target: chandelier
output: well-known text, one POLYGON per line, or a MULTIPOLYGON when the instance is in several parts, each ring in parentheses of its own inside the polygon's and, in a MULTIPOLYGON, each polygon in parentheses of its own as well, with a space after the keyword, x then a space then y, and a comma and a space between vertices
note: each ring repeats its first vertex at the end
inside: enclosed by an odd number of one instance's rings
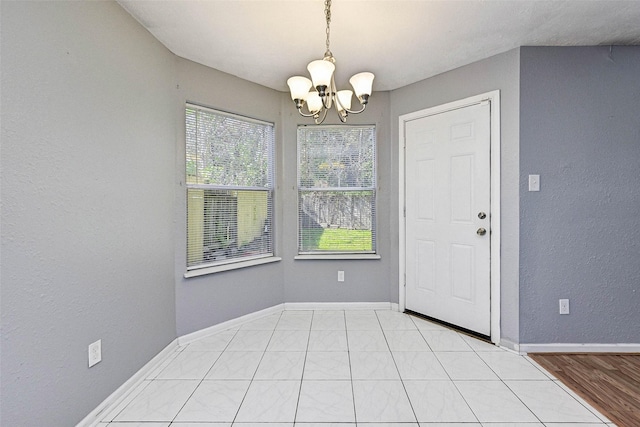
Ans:
POLYGON ((326 36, 326 49, 323 60, 315 60, 308 64, 307 68, 311 76, 311 80, 305 77, 299 76, 290 77, 287 81, 291 93, 291 97, 294 102, 299 113, 304 117, 312 117, 317 125, 324 122, 328 111, 334 103, 341 122, 345 123, 348 114, 358 114, 365 110, 371 93, 374 74, 367 72, 356 73, 349 81, 355 91, 343 90, 337 91, 334 78, 335 64, 335 59, 330 49, 330 42, 331 0, 325 0, 326 36), (361 105, 361 110, 351 110, 352 97, 354 92, 361 105), (306 102, 308 114, 302 110, 306 102), (316 89, 310 91, 312 87, 316 89))

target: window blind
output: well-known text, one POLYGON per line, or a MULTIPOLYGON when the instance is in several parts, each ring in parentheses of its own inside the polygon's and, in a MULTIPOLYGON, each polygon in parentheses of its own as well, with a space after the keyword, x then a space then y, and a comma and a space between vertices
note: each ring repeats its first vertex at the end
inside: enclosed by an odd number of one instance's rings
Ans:
POLYGON ((273 221, 274 131, 273 124, 226 113, 194 105, 186 104, 186 174, 187 196, 187 270, 253 258, 273 255, 273 244, 272 225, 273 221))
POLYGON ((298 253, 303 254, 332 253, 375 253, 376 249, 375 233, 376 177, 375 126, 342 126, 316 126, 312 127, 300 126, 298 130, 298 253))

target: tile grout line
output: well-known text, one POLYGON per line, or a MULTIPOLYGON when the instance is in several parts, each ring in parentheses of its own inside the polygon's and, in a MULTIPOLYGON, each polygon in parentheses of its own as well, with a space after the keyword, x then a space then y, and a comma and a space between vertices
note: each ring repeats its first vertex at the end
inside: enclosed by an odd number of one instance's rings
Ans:
MULTIPOLYGON (((477 414, 469 404, 467 400, 460 390, 455 382, 451 377, 451 376, 438 357, 436 352, 432 350, 435 359, 447 376, 449 380, 456 390, 471 412, 475 418, 477 422, 481 424, 477 414)), ((419 327, 416 325, 421 335, 426 342, 430 349, 431 347, 422 333, 419 327)), ((415 321, 412 317, 412 323, 413 321, 415 326, 415 321)), ((474 352, 475 354, 475 349, 471 348, 474 352)))
MULTIPOLYGON (((275 332, 278 323, 282 317, 283 311, 281 311, 279 315, 278 321, 271 331, 270 337, 262 353, 260 360, 257 365, 252 377, 249 381, 249 384, 237 409, 233 419, 230 424, 233 425, 244 402, 250 389, 260 364, 263 359, 269 344, 275 332)), ((226 351, 231 341, 230 341, 225 348, 226 349, 222 352, 226 351)), ((243 350, 243 352, 250 352, 250 350, 243 350)), ((241 327, 237 330, 240 331, 241 327)))
POLYGON ((534 360, 528 356, 521 356, 528 362, 543 373, 546 377, 557 385, 566 393, 570 396, 580 404, 596 416, 603 424, 607 425, 607 421, 604 420, 603 417, 608 420, 608 418, 594 407, 593 407, 576 393, 564 384, 550 372, 545 369, 534 360), (566 388, 568 389, 563 388, 563 384, 566 388), (567 389, 572 391, 570 393, 567 389), (576 398, 579 397, 580 399, 576 398))
MULTIPOLYGON (((385 334, 384 333, 384 328, 383 328, 379 318, 378 318, 382 331, 388 346, 390 354, 397 372, 404 391, 407 396, 408 401, 414 416, 416 422, 419 426, 420 421, 419 421, 415 410, 414 405, 409 396, 404 379, 403 379, 394 356, 394 354, 390 347, 385 334)), ((428 348, 433 352, 431 348, 426 340, 422 335, 419 330, 420 335, 427 345, 428 348)), ((411 320, 414 325, 418 329, 413 320, 411 320)))
POLYGON ((552 380, 550 381, 553 383, 565 393, 568 395, 580 405, 582 406, 590 412, 600 421, 606 424, 606 423, 601 417, 605 415, 599 413, 595 408, 591 409, 591 405, 587 406, 585 405, 586 401, 581 401, 575 396, 578 396, 577 393, 573 392, 573 394, 567 391, 568 389, 571 390, 559 380, 556 381, 552 380), (563 388, 563 386, 568 388, 567 389, 563 388))
MULTIPOLYGON (((169 425, 173 424, 180 413, 204 381, 206 377, 211 370, 215 364, 220 358, 240 329, 237 329, 233 335, 233 336, 225 346, 218 356, 212 364, 210 368, 204 374, 194 389, 189 395, 183 404, 176 413, 174 417, 169 421, 169 425)), ((156 380, 159 374, 170 365, 167 365, 163 370, 159 372, 154 381, 156 380)))
MULTIPOLYGON (((505 381, 492 367, 480 356, 476 350, 472 348, 474 352, 478 357, 496 376, 499 380, 523 405, 540 423, 544 425, 543 421, 540 418, 515 392, 508 385, 505 381)), ((521 355, 517 357, 522 357, 521 355)))
MULTIPOLYGON (((156 374, 151 378, 147 377, 142 379, 138 386, 134 388, 124 395, 117 404, 114 404, 112 408, 103 415, 110 415, 119 405, 124 404, 121 410, 116 413, 106 421, 108 424, 113 423, 114 421, 146 388, 150 386, 153 381, 157 379, 157 377, 182 351, 177 348, 173 352, 173 354, 168 355, 166 359, 159 365, 162 367, 158 367, 151 371, 150 374, 156 374), (141 389, 133 395, 138 388, 141 389), (130 398, 131 398, 125 405, 124 403, 130 398), (143 387, 140 386, 146 383, 143 387), (162 366, 163 364, 167 365, 162 366)), ((103 417, 100 422, 105 421, 103 417)))
POLYGON ((298 395, 296 403, 296 408, 294 413, 293 422, 293 426, 295 426, 298 415, 299 406, 304 378, 310 341, 311 331, 315 314, 315 310, 313 310, 311 320, 309 327, 309 333, 307 339, 307 345, 304 354, 304 358, 301 375, 299 388, 298 389, 298 395))
POLYGON ((354 422, 357 427, 358 420, 356 408, 356 402, 354 385, 352 364, 351 361, 351 353, 348 336, 347 327, 346 312, 343 312, 343 318, 345 326, 345 336, 347 348, 347 356, 349 364, 350 383, 351 387, 353 408, 354 414, 354 422))
MULTIPOLYGON (((413 414, 414 418, 416 424, 420 425, 413 403, 410 398, 403 380, 398 368, 394 357, 393 352, 389 344, 387 337, 385 333, 385 329, 383 326, 377 311, 375 311, 375 314, 381 329, 390 354, 396 368, 400 382, 404 391, 413 414)), ((420 335, 426 343, 426 338, 425 340, 421 333, 420 335)), ((427 342, 427 346, 430 350, 429 344, 427 342)))

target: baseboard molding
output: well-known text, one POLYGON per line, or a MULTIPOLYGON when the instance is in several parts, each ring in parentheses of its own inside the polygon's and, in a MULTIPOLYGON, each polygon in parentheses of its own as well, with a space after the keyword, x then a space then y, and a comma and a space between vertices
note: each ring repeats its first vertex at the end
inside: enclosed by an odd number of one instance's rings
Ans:
POLYGON ((587 343, 583 344, 577 343, 544 343, 540 344, 520 344, 519 349, 520 353, 640 353, 640 344, 636 343, 617 343, 609 344, 587 343))
POLYGON ((306 302, 302 303, 284 303, 284 310, 392 310, 392 303, 386 302, 349 302, 347 303, 306 302))
POLYGON ((178 340, 176 339, 169 344, 109 396, 82 420, 75 427, 88 427, 97 425, 106 414, 106 410, 114 408, 134 390, 151 372, 162 364, 178 347, 178 340))
POLYGON ((285 308, 285 304, 279 304, 274 306, 232 319, 197 331, 180 337, 178 339, 178 345, 182 346, 227 329, 240 326, 244 324, 258 319, 263 317, 282 312, 285 308))
POLYGON ((510 351, 518 353, 520 352, 520 346, 519 344, 514 342, 507 339, 501 338, 498 345, 502 348, 503 348, 510 351))

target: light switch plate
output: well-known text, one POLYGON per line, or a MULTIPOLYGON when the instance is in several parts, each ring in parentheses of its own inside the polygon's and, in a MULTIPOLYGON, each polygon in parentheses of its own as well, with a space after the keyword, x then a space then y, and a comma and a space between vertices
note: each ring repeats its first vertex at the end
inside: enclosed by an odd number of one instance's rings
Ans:
POLYGON ((529 175, 528 179, 529 179, 528 185, 529 187, 529 191, 532 192, 536 191, 540 191, 540 175, 536 174, 534 175, 529 175))

